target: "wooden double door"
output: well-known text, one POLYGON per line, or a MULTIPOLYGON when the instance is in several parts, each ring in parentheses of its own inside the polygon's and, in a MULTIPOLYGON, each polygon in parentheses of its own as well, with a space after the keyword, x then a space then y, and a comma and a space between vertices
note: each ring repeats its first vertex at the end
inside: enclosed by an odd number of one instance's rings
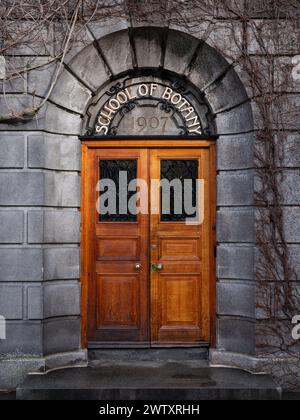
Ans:
POLYGON ((201 147, 177 148, 153 147, 97 147, 97 143, 85 143, 84 149, 83 187, 84 191, 82 264, 83 268, 83 338, 90 348, 171 347, 193 347, 208 344, 213 340, 215 303, 214 298, 214 178, 214 149, 210 143, 201 147))

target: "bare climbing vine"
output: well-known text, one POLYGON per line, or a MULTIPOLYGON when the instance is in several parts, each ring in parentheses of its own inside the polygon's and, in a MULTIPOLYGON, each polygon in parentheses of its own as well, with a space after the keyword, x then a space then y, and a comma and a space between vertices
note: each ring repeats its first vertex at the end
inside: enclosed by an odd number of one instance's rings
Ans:
POLYGON ((105 26, 107 18, 126 19, 131 25, 149 23, 181 29, 202 39, 220 51, 240 74, 256 111, 257 137, 255 150, 256 170, 256 190, 255 203, 257 211, 256 236, 258 253, 257 262, 257 311, 261 319, 257 325, 257 348, 262 356, 273 352, 278 359, 288 356, 295 360, 295 369, 278 363, 273 366, 274 372, 290 378, 291 386, 300 381, 299 356, 300 345, 291 338, 291 319, 300 312, 300 297, 299 274, 294 266, 285 228, 285 204, 292 192, 293 185, 288 185, 285 176, 286 158, 291 152, 287 148, 289 134, 299 134, 295 123, 300 116, 299 104, 292 92, 296 90, 294 73, 295 59, 300 53, 300 0, 268 0, 264 1, 224 0, 117 0, 113 1, 85 0, 0 0, 0 55, 7 63, 6 74, 2 76, 3 100, 5 100, 5 86, 10 82, 25 75, 34 69, 55 62, 57 66, 46 98, 36 98, 32 91, 32 107, 17 111, 11 109, 9 113, 0 116, 0 123, 13 124, 34 117, 46 103, 55 85, 68 53, 75 47, 77 42, 88 43, 92 40, 86 36, 95 22, 105 26), (40 56, 50 57, 47 63, 40 65, 35 59, 40 56), (20 59, 26 55, 26 62, 20 59))

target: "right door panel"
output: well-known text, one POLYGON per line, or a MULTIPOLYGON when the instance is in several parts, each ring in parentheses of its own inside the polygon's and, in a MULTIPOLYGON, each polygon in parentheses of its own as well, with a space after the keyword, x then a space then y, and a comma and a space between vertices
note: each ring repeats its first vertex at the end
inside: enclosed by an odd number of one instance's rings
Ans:
POLYGON ((153 184, 151 201, 152 205, 151 224, 151 341, 153 347, 196 346, 210 341, 210 265, 212 249, 211 238, 212 220, 210 212, 210 204, 212 200, 210 188, 210 158, 209 149, 163 149, 151 151, 151 181, 155 180, 153 184))

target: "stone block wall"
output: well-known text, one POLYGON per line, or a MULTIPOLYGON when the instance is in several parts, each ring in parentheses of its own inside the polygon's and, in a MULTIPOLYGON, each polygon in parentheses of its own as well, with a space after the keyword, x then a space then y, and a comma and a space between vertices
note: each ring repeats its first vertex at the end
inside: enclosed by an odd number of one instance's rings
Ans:
MULTIPOLYGON (((62 103, 57 116, 57 105, 48 102, 35 118, 19 124, 0 124, 0 314, 6 318, 6 340, 0 340, 0 388, 14 388, 24 377, 26 373, 86 362, 86 352, 81 350, 80 307, 80 252, 81 146, 78 138, 81 128, 81 116, 76 110, 76 99, 89 92, 85 98, 90 98, 90 91, 79 83, 71 71, 68 77, 58 89, 65 89, 68 98, 68 85, 72 90, 76 86, 74 104, 73 112, 64 111, 62 103), (46 114, 48 118, 48 127, 45 123, 46 114)), ((27 63, 29 67, 38 67, 7 83, 0 83, 0 115, 6 115, 12 109, 16 112, 32 106, 33 98, 36 106, 47 95, 57 67, 47 55, 52 49, 48 49, 39 57, 33 57, 33 50, 28 49, 10 52, 18 56, 6 56, 6 66, 14 66, 16 71, 27 63)), ((93 40, 90 34, 86 34, 84 41, 77 46, 77 52, 93 40)), ((57 27, 51 34, 58 38, 60 33, 57 27)), ((49 41, 53 48, 53 37, 49 41)))
POLYGON ((7 340, 0 340, 0 355, 5 357, 44 356, 48 354, 78 350, 80 346, 80 254, 79 250, 80 232, 80 143, 77 137, 61 137, 41 132, 2 132, 0 134, 0 287, 0 314, 7 319, 7 340), (52 334, 55 329, 55 338, 52 334))

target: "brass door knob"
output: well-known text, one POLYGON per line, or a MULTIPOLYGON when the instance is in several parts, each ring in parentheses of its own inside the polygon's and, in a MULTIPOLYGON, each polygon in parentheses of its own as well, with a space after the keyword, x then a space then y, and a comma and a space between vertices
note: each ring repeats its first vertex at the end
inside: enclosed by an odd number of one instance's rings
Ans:
POLYGON ((137 271, 141 270, 142 266, 140 263, 136 263, 135 266, 135 270, 137 270, 137 271))

